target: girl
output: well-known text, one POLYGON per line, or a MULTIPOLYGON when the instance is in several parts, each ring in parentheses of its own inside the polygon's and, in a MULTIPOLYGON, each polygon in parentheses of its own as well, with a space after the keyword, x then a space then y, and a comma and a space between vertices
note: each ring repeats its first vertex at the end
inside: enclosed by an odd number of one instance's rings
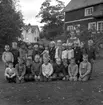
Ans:
POLYGON ((70 65, 68 67, 69 79, 71 81, 77 81, 78 68, 78 66, 75 62, 75 58, 72 58, 70 61, 70 65))

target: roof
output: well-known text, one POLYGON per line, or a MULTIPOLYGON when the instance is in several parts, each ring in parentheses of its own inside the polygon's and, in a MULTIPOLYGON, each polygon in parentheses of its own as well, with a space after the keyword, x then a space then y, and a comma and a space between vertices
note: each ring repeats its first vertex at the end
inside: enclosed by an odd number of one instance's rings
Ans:
POLYGON ((64 12, 70 11, 82 8, 86 7, 97 4, 103 3, 103 0, 71 0, 68 4, 64 9, 64 12))
POLYGON ((29 28, 30 30, 31 28, 31 32, 34 33, 37 28, 39 32, 39 27, 36 25, 32 25, 28 24, 30 25, 25 25, 23 28, 24 31, 25 29, 28 33, 29 28))

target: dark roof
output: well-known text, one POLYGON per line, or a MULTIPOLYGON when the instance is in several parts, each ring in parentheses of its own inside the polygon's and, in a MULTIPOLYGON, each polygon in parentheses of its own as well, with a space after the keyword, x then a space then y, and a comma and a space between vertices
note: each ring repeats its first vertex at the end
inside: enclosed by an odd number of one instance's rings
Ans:
POLYGON ((65 8, 64 11, 65 12, 74 10, 86 7, 97 4, 103 3, 103 0, 71 0, 65 8))
POLYGON ((28 24, 30 25, 25 25, 23 28, 24 31, 25 29, 28 33, 29 28, 30 30, 31 28, 31 32, 34 33, 37 28, 39 32, 39 27, 36 25, 32 25, 28 24))

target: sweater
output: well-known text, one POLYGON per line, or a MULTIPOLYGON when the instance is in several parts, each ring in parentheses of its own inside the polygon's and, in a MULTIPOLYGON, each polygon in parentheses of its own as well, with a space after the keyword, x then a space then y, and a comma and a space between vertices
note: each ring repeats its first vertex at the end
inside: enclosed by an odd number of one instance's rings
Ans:
POLYGON ((43 76, 48 76, 48 77, 52 75, 53 71, 53 67, 51 63, 46 64, 48 65, 42 64, 42 72, 43 76))

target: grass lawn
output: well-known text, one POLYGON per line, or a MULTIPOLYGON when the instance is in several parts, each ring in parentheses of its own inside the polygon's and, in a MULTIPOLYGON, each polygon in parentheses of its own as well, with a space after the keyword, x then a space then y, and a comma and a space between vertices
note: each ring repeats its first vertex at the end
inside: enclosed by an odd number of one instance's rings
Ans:
POLYGON ((5 81, 3 75, 4 71, 3 69, 3 65, 4 64, 0 63, 0 105, 103 105, 103 60, 97 60, 94 65, 93 77, 92 80, 83 83, 79 82, 60 81, 51 82, 47 83, 36 82, 32 83, 16 84, 10 84, 5 81))

